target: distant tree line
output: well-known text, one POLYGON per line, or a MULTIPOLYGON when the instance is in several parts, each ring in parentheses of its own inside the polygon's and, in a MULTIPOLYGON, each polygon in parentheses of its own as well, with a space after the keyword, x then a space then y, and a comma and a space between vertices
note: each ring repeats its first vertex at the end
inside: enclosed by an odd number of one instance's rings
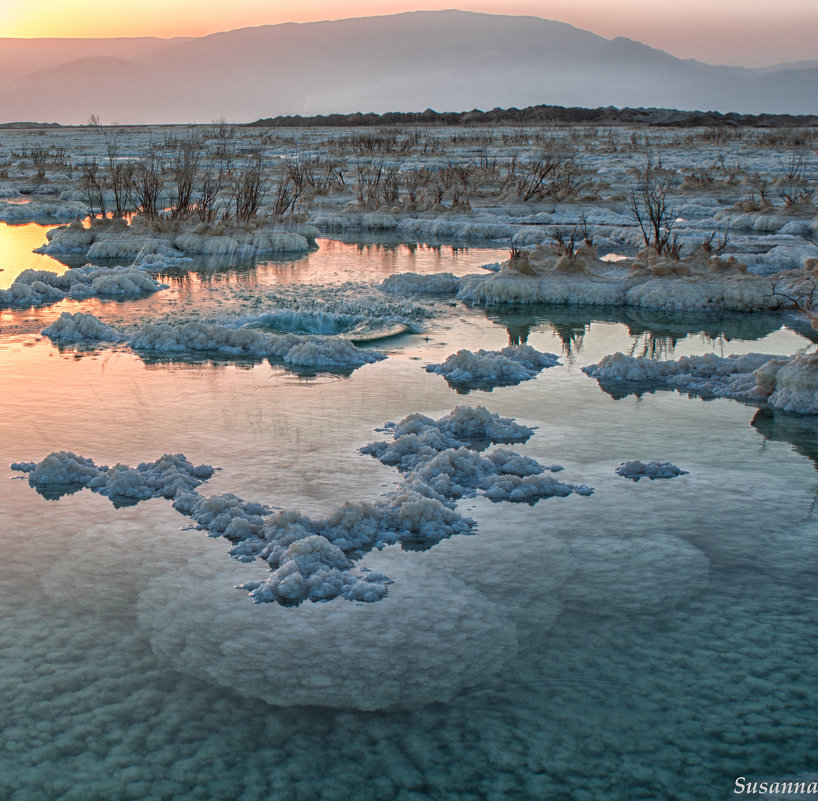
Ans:
POLYGON ((308 116, 281 116, 261 119, 248 125, 252 127, 341 127, 422 125, 429 126, 474 126, 569 125, 628 126, 641 125, 663 127, 797 127, 818 125, 818 115, 744 114, 649 108, 621 108, 609 107, 587 108, 538 105, 525 108, 493 109, 489 111, 439 112, 429 109, 422 112, 355 113, 308 116))

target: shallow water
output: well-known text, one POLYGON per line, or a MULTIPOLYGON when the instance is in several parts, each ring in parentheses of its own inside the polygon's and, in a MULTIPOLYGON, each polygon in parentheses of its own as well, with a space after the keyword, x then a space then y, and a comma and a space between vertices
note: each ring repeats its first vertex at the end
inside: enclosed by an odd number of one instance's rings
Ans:
MULTIPOLYGON (((320 516, 347 500, 377 498, 399 475, 356 449, 381 436, 373 429, 415 411, 438 417, 460 403, 479 404, 539 428, 520 452, 566 468, 559 478, 596 488, 591 497, 552 498, 532 506, 464 499, 457 506, 479 521, 476 534, 452 538, 421 554, 389 548, 362 561, 396 580, 385 600, 374 604, 254 605, 234 586, 265 571, 229 560, 226 542, 179 528, 189 523, 161 499, 122 509, 86 491, 48 502, 10 472, 1 478, 0 591, 0 782, 8 799, 287 799, 727 799, 738 776, 777 777, 815 773, 818 762, 815 609, 818 536, 815 518, 818 442, 814 421, 723 400, 707 402, 664 391, 614 400, 578 369, 616 350, 674 358, 687 353, 794 352, 810 343, 773 316, 656 315, 622 310, 535 309, 489 312, 427 299, 418 302, 423 331, 378 343, 390 358, 346 375, 299 376, 271 363, 204 359, 145 362, 126 348, 61 352, 35 333, 61 309, 4 311, 0 354, 0 465, 69 449, 100 462, 136 464, 169 451, 222 468, 203 488, 320 516), (442 378, 421 369, 462 347, 496 349, 513 340, 562 355, 561 364, 518 386, 459 395, 442 378), (670 460, 690 474, 667 481, 628 481, 612 472, 625 459, 670 460), (374 697, 393 706, 367 712, 374 697)), ((240 317, 288 302, 354 303, 377 290, 340 288, 347 282, 377 284, 392 270, 469 272, 498 258, 498 251, 364 248, 323 241, 321 249, 300 262, 169 280, 173 288, 141 302, 70 304, 112 323, 201 316, 240 317)))

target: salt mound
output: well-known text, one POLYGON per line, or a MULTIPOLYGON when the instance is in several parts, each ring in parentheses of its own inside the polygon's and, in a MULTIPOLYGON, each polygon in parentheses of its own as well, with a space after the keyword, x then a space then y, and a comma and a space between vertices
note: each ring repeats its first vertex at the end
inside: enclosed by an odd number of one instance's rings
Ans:
POLYGON ((783 411, 805 414, 818 414, 818 353, 801 353, 786 361, 772 360, 756 371, 755 377, 761 390, 770 392, 766 403, 783 411))
POLYGON ((178 327, 167 324, 147 324, 128 342, 135 350, 159 353, 191 353, 202 352, 262 358, 267 357, 280 359, 290 365, 310 369, 332 369, 343 370, 352 369, 386 358, 380 351, 359 349, 348 340, 322 336, 297 336, 293 334, 278 335, 251 328, 232 328, 222 325, 199 322, 189 322, 178 327))
POLYGON ((86 204, 82 202, 71 202, 41 201, 33 200, 27 203, 10 203, 0 200, 0 221, 12 221, 16 223, 29 222, 44 222, 69 219, 88 215, 88 209, 86 204))
POLYGON ((503 444, 520 443, 527 441, 535 430, 519 424, 510 418, 504 418, 481 407, 458 406, 449 414, 436 420, 418 413, 411 414, 396 424, 388 424, 383 428, 392 435, 392 442, 382 441, 371 443, 360 449, 362 453, 372 455, 384 464, 394 466, 403 471, 411 470, 444 450, 465 447, 476 450, 482 450, 491 444, 503 444))
POLYGON ((737 356, 720 357, 713 354, 683 357, 676 361, 659 361, 644 357, 633 357, 618 353, 604 357, 598 364, 582 367, 583 372, 599 381, 601 386, 629 384, 649 385, 654 389, 675 389, 710 397, 725 397, 743 400, 763 400, 767 395, 757 384, 754 371, 771 360, 769 355, 756 353, 737 356))
POLYGON ((273 355, 284 355, 292 344, 296 342, 296 337, 280 338, 255 330, 230 328, 226 326, 209 324, 197 321, 175 326, 165 323, 145 325, 128 343, 136 350, 151 351, 161 353, 176 353, 205 351, 223 353, 233 355, 249 355, 262 357, 273 355))
POLYGON ((633 480, 637 482, 642 478, 647 478, 651 480, 658 479, 666 479, 688 474, 688 471, 682 470, 671 463, 666 461, 658 462, 654 461, 650 461, 646 463, 636 460, 631 460, 620 464, 615 470, 617 474, 633 480))
POLYGON ((104 465, 97 465, 91 460, 66 451, 51 453, 38 463, 28 462, 11 464, 11 469, 27 473, 30 485, 46 497, 55 495, 54 488, 78 488, 87 487, 93 491, 110 498, 114 501, 134 502, 156 497, 174 498, 178 493, 190 491, 211 477, 215 469, 208 465, 193 466, 182 454, 166 454, 153 462, 139 464, 135 469, 118 463, 112 469, 104 465))
POLYGON ((756 353, 737 356, 719 357, 713 354, 684 357, 675 362, 653 360, 643 357, 631 357, 618 353, 604 357, 598 364, 581 368, 585 373, 598 380, 603 388, 617 387, 617 393, 631 384, 634 392, 646 385, 653 389, 674 389, 708 397, 723 397, 752 402, 766 402, 771 406, 786 411, 807 414, 818 414, 818 353, 801 353, 791 358, 756 353))
MULTIPOLYGON (((96 240, 87 250, 85 258, 93 261, 104 260, 126 260, 130 262, 143 255, 150 255, 155 257, 175 259, 179 256, 178 252, 166 243, 153 238, 133 237, 120 236, 120 237, 96 240)), ((62 238, 58 238, 49 248, 55 248, 62 238)))
POLYGON ((377 351, 359 349, 347 339, 314 336, 303 337, 288 350, 284 358, 285 364, 311 369, 335 369, 344 370, 358 367, 385 359, 385 355, 377 351))
POLYGON ((581 273, 576 274, 554 273, 546 277, 504 269, 488 275, 481 274, 464 276, 461 281, 457 297, 468 302, 490 305, 505 304, 524 305, 536 303, 604 305, 623 305, 626 287, 622 281, 587 276, 581 273))
POLYGON ((466 392, 472 389, 490 390, 498 386, 511 386, 536 377, 542 369, 552 367, 558 364, 558 358, 555 354, 539 352, 529 345, 508 346, 498 351, 488 351, 481 349, 474 353, 464 348, 450 356, 441 364, 430 364, 425 367, 426 371, 444 376, 449 385, 466 392))
POLYGON ((57 343, 75 343, 109 341, 120 341, 124 337, 111 327, 105 324, 92 314, 88 314, 79 312, 74 314, 63 312, 60 317, 51 325, 44 329, 41 333, 57 343))
POLYGON ((38 488, 45 485, 75 486, 84 487, 103 471, 107 470, 107 466, 98 466, 91 460, 67 451, 61 451, 49 454, 40 463, 30 462, 11 463, 11 469, 27 473, 31 486, 38 488))
POLYGON ((0 307, 7 306, 22 307, 52 304, 68 298, 78 300, 96 297, 119 299, 140 298, 166 288, 141 269, 134 267, 101 268, 88 265, 81 268, 70 269, 61 274, 48 271, 28 269, 19 274, 8 290, 0 290, 0 307))
POLYGON ((251 234, 238 231, 232 231, 222 234, 186 232, 176 237, 173 241, 174 246, 186 254, 197 254, 213 256, 228 256, 234 258, 250 257, 262 254, 273 256, 297 256, 307 254, 310 250, 310 243, 306 237, 298 233, 278 231, 269 231, 257 230, 251 234))
POLYGON ((483 685, 514 659, 517 647, 515 628, 497 605, 450 573, 432 570, 411 554, 377 556, 379 562, 397 579, 386 599, 376 604, 348 604, 339 600, 289 609, 272 603, 255 606, 250 626, 245 601, 225 588, 248 580, 249 566, 211 561, 201 542, 190 546, 195 550, 187 568, 157 577, 138 597, 138 623, 158 658, 177 670, 272 705, 285 706, 311 705, 369 710, 447 702, 464 689, 483 685), (410 637, 397 633, 411 631, 410 637))
POLYGON ((316 230, 307 225, 299 232, 251 226, 233 226, 200 224, 193 228, 179 221, 152 220, 136 217, 129 226, 125 220, 95 219, 87 230, 79 221, 56 229, 48 233, 48 242, 36 252, 55 255, 80 253, 93 260, 131 260, 146 253, 176 262, 181 256, 194 255, 228 256, 236 258, 251 257, 263 254, 274 256, 303 256, 315 245, 314 234, 316 230))
POLYGON ((206 499, 194 492, 181 492, 174 498, 174 508, 193 517, 200 528, 234 541, 230 554, 239 561, 248 562, 258 559, 265 561, 272 572, 267 577, 237 585, 249 592, 254 601, 296 605, 306 601, 326 601, 338 597, 354 601, 373 602, 384 598, 391 580, 381 573, 355 571, 353 562, 373 550, 397 543, 410 550, 424 550, 451 536, 471 533, 475 521, 463 517, 440 501, 404 486, 373 503, 363 502, 347 503, 326 518, 312 519, 292 509, 273 512, 257 504, 250 504, 230 495, 206 499))
POLYGON ((420 274, 411 272, 394 274, 387 277, 380 286, 381 290, 388 293, 401 294, 434 294, 453 295, 459 291, 460 279, 450 273, 420 274))
POLYGON ((484 495, 493 502, 500 502, 505 501, 519 503, 536 504, 539 500, 552 497, 566 497, 573 493, 583 496, 590 496, 594 491, 586 485, 574 485, 561 482, 551 476, 540 475, 521 477, 514 475, 500 475, 488 482, 484 495))
POLYGON ((491 443, 506 442, 524 442, 534 431, 482 408, 457 407, 451 414, 436 421, 422 415, 411 415, 389 429, 394 441, 375 442, 361 448, 361 452, 378 458, 382 463, 395 466, 406 473, 403 485, 421 494, 449 503, 464 496, 474 496, 479 491, 491 500, 534 503, 543 498, 573 494, 588 495, 593 491, 584 485, 566 484, 540 474, 548 471, 557 472, 562 467, 542 465, 535 460, 507 449, 498 449, 483 456, 478 452, 491 443))
POLYGON ((781 292, 806 304, 812 287, 804 270, 791 270, 777 275, 778 294, 772 294, 770 281, 762 276, 747 274, 746 265, 731 258, 723 259, 700 251, 682 260, 669 260, 648 251, 640 255, 640 260, 612 263, 599 260, 593 248, 584 249, 572 256, 558 255, 553 248, 538 246, 534 250, 517 252, 493 274, 468 275, 461 279, 457 297, 468 302, 488 305, 546 303, 573 305, 597 305, 630 306, 669 310, 699 309, 753 311, 776 309, 788 305, 781 292))

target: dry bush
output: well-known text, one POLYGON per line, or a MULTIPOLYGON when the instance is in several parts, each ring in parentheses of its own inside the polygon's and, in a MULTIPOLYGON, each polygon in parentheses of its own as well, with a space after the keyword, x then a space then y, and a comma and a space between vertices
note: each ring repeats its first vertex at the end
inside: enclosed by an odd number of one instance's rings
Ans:
POLYGON ((631 208, 636 218, 642 234, 645 245, 653 248, 658 255, 678 258, 680 254, 680 246, 677 235, 673 231, 677 214, 670 206, 668 195, 673 185, 673 180, 670 174, 658 165, 654 165, 649 161, 641 172, 637 187, 631 191, 631 208))

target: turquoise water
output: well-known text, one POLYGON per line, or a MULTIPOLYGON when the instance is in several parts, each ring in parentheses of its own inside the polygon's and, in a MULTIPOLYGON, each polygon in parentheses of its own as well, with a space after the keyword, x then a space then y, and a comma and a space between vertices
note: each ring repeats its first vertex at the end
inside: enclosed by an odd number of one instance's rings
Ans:
MULTIPOLYGON (((565 467, 560 479, 595 487, 592 497, 551 498, 532 507, 465 499, 457 506, 478 521, 477 534, 452 538, 421 554, 388 548, 363 562, 395 579, 387 599, 375 604, 254 605, 233 586, 264 571, 229 560, 227 542, 180 529, 189 522, 160 499, 121 509, 86 491, 48 502, 21 480, 1 475, 0 583, 0 795, 12 801, 146 799, 368 799, 692 799, 732 798, 736 777, 809 776, 818 772, 816 637, 818 434, 814 421, 724 400, 707 401, 664 392, 613 399, 579 369, 616 350, 670 357, 710 351, 792 353, 810 343, 773 316, 673 317, 619 311, 539 309, 504 313, 429 302, 420 332, 379 343, 390 357, 346 376, 299 377, 277 365, 210 360, 146 363, 124 347, 87 352, 59 351, 35 332, 56 310, 4 312, 0 354, 0 465, 67 448, 103 463, 139 463, 169 451, 222 468, 201 490, 206 494, 225 492, 318 516, 348 500, 373 499, 396 481, 396 472, 357 452, 383 423, 418 411, 437 417, 461 403, 484 406, 539 428, 521 452, 565 467), (562 364, 519 386, 461 395, 421 367, 463 347, 499 348, 516 339, 562 355, 562 364), (613 474, 614 466, 627 459, 670 460, 690 474, 668 481, 634 483, 613 474)), ((171 280, 170 295, 132 304, 73 304, 110 322, 130 323, 138 316, 182 316, 215 310, 216 284, 224 289, 218 314, 246 313, 254 295, 281 298, 294 273, 307 275, 305 296, 342 281, 379 282, 389 269, 467 272, 497 258, 497 251, 428 251, 422 264, 409 250, 336 246, 311 254, 309 265, 272 266, 218 279, 171 280)))

